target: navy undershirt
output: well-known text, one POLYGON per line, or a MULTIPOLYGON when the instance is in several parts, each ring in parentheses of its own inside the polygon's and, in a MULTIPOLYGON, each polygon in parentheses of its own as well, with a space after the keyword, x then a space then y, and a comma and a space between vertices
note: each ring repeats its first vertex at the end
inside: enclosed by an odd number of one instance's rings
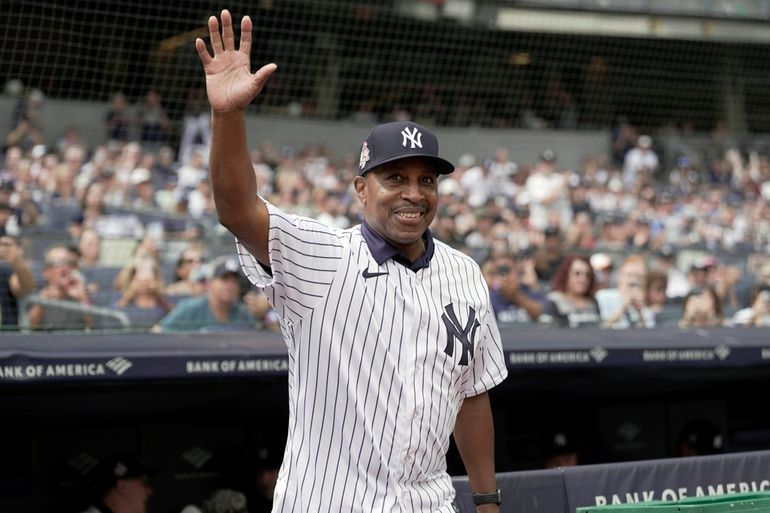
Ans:
POLYGON ((426 248, 425 252, 413 262, 394 248, 379 234, 363 221, 361 227, 362 234, 377 264, 381 266, 389 258, 415 272, 423 268, 427 268, 434 254, 434 243, 431 231, 428 228, 422 237, 425 242, 426 248))

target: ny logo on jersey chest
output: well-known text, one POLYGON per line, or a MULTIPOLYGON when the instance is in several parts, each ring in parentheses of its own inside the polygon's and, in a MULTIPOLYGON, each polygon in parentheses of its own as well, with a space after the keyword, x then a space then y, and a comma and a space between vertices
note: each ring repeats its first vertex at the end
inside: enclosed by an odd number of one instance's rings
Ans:
POLYGON ((460 322, 454 310, 454 305, 451 303, 445 306, 445 311, 442 315, 442 321, 444 322, 447 332, 447 344, 444 350, 446 354, 453 358, 456 338, 459 343, 461 354, 460 356, 459 365, 468 365, 468 362, 473 352, 476 334, 477 330, 480 326, 480 322, 476 319, 476 312, 472 307, 468 307, 468 317, 464 327, 460 322))

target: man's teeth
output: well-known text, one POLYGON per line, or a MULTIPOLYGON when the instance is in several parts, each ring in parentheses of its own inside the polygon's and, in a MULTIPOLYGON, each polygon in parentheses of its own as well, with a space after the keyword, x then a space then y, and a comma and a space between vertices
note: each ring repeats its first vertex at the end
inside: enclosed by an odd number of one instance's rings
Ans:
POLYGON ((412 219, 418 218, 421 214, 418 212, 398 212, 397 214, 398 216, 407 218, 412 219))

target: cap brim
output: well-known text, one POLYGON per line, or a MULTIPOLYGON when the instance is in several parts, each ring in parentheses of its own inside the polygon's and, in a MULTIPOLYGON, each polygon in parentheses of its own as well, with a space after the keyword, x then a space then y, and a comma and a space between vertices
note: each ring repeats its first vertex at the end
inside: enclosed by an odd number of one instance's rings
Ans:
POLYGON ((445 174, 449 174, 454 171, 455 167, 451 162, 440 157, 428 154, 410 153, 412 154, 394 156, 384 160, 369 168, 364 168, 360 173, 361 176, 387 163, 409 158, 413 158, 420 157, 429 159, 434 163, 437 173, 441 175, 445 174))

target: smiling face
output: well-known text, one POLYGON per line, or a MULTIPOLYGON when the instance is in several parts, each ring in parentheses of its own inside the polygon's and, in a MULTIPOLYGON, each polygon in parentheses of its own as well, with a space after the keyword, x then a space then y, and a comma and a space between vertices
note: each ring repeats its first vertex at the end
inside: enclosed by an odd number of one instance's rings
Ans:
POLYGON ((418 157, 407 158, 384 164, 367 172, 365 176, 356 178, 354 183, 357 195, 364 207, 364 216, 368 225, 402 254, 414 261, 425 251, 422 237, 435 216, 438 200, 437 180, 438 175, 430 160, 418 157))

